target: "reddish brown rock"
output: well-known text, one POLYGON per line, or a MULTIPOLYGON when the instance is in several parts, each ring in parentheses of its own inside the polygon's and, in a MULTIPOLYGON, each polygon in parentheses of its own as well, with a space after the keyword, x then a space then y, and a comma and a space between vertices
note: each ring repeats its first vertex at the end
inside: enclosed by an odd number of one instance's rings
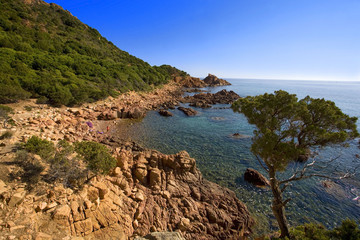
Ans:
POLYGON ((249 182, 257 186, 268 186, 270 185, 269 180, 265 177, 259 172, 251 168, 247 168, 244 174, 244 179, 249 182))
POLYGON ((218 86, 231 85, 230 83, 223 79, 220 79, 214 75, 210 74, 207 74, 209 75, 204 79, 203 80, 207 86, 218 86))
POLYGON ((187 116, 195 116, 197 113, 197 111, 191 108, 179 107, 178 108, 179 110, 184 112, 187 116))

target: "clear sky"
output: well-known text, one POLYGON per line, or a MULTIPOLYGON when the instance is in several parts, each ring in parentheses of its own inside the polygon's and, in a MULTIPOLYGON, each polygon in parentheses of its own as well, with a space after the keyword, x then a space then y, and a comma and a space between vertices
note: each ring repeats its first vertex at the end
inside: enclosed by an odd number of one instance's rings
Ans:
POLYGON ((360 0, 169 0, 165 1, 151 0, 47 0, 47 2, 55 2, 92 27, 98 29, 101 34, 120 48, 146 61, 152 65, 169 64, 186 71, 194 76, 203 77, 210 73, 226 78, 273 78, 278 79, 353 80, 360 81, 360 0))

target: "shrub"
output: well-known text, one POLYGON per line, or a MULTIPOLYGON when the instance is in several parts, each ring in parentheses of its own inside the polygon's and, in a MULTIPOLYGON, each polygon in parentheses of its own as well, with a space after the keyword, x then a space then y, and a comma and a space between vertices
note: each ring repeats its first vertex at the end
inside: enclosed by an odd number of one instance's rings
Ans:
POLYGON ((294 240, 329 240, 328 231, 323 225, 319 224, 309 223, 307 224, 298 226, 290 231, 290 233, 294 240))
POLYGON ((331 235, 334 239, 345 240, 359 240, 360 238, 360 231, 359 227, 354 220, 352 220, 346 219, 348 220, 344 220, 341 225, 330 232, 330 237, 331 235))
POLYGON ((27 111, 32 111, 32 107, 30 106, 24 106, 24 109, 27 111))
POLYGON ((45 140, 42 139, 36 136, 32 136, 26 143, 24 146, 26 151, 36 154, 38 154, 42 159, 47 160, 48 160, 54 155, 55 149, 53 142, 52 142, 45 140))
POLYGON ((103 145, 99 143, 87 141, 82 141, 84 142, 79 142, 75 143, 75 151, 84 158, 84 160, 87 164, 88 169, 89 169, 95 172, 95 173, 106 174, 113 168, 116 166, 116 159, 112 156, 107 148, 103 145))
POLYGON ((48 98, 44 96, 40 96, 36 101, 37 104, 44 104, 48 103, 48 98))
POLYGON ((0 140, 7 139, 11 138, 13 136, 13 132, 9 131, 7 131, 0 136, 0 140))
POLYGON ((40 173, 44 170, 44 166, 41 164, 39 160, 31 156, 28 152, 24 150, 21 150, 16 153, 16 157, 15 159, 19 165, 20 166, 21 166, 23 170, 19 172, 15 173, 16 177, 20 177, 23 181, 28 183, 27 186, 29 188, 33 188, 35 184, 37 184, 41 178, 41 177, 40 173))
POLYGON ((310 223, 298 226, 290 230, 291 239, 294 240, 360 240, 360 231, 359 227, 354 220, 347 220, 349 219, 343 221, 341 225, 331 230, 326 229, 323 225, 319 224, 310 223))
POLYGON ((66 187, 77 188, 81 188, 86 179, 86 172, 80 165, 79 159, 75 155, 75 157, 71 155, 74 153, 74 147, 68 142, 64 140, 60 140, 56 147, 56 152, 54 157, 50 161, 50 166, 49 173, 46 177, 47 181, 52 183, 61 181, 66 187))

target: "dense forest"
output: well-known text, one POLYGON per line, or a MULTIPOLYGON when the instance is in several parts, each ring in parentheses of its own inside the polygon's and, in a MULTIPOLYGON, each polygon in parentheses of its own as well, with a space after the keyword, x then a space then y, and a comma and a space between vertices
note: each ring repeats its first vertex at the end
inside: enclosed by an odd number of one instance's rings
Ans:
POLYGON ((56 106, 63 105, 75 105, 80 103, 96 101, 110 95, 115 96, 121 92, 125 92, 129 90, 147 90, 154 86, 165 83, 174 75, 187 75, 186 73, 168 65, 156 66, 152 67, 147 63, 118 48, 108 40, 101 36, 97 30, 86 25, 56 4, 49 4, 40 0, 0 0, 0 103, 8 103, 31 97, 38 98, 38 102, 51 104, 56 106))

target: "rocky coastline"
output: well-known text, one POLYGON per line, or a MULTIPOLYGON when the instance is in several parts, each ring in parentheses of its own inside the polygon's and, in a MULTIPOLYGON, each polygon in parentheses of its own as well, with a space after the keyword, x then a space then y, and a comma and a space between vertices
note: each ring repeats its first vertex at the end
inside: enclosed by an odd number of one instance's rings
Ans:
POLYGON ((0 151, 3 178, 0 182, 1 208, 0 213, 2 217, 0 223, 1 235, 10 239, 74 239, 123 239, 132 239, 137 236, 144 236, 152 232, 175 231, 186 239, 237 239, 249 235, 254 222, 245 205, 238 200, 233 192, 216 184, 203 179, 194 159, 185 151, 171 155, 166 155, 154 150, 142 148, 135 143, 122 140, 112 135, 112 127, 123 118, 143 118, 148 110, 161 109, 170 106, 177 106, 182 98, 183 87, 197 87, 193 85, 189 85, 185 77, 184 84, 175 81, 151 92, 145 93, 130 92, 114 98, 76 108, 53 108, 46 105, 37 105, 32 101, 10 105, 16 110, 12 117, 16 125, 10 130, 14 132, 13 138, 4 141, 0 151), (85 184, 81 190, 70 189, 61 184, 46 185, 47 192, 28 191, 26 184, 19 179, 12 179, 8 176, 18 169, 12 161, 16 155, 13 151, 16 143, 27 141, 33 134, 55 142, 65 138, 68 142, 84 141, 94 141, 106 144, 117 160, 117 167, 107 176, 97 176, 85 184), (24 110, 25 105, 28 110, 24 110))

